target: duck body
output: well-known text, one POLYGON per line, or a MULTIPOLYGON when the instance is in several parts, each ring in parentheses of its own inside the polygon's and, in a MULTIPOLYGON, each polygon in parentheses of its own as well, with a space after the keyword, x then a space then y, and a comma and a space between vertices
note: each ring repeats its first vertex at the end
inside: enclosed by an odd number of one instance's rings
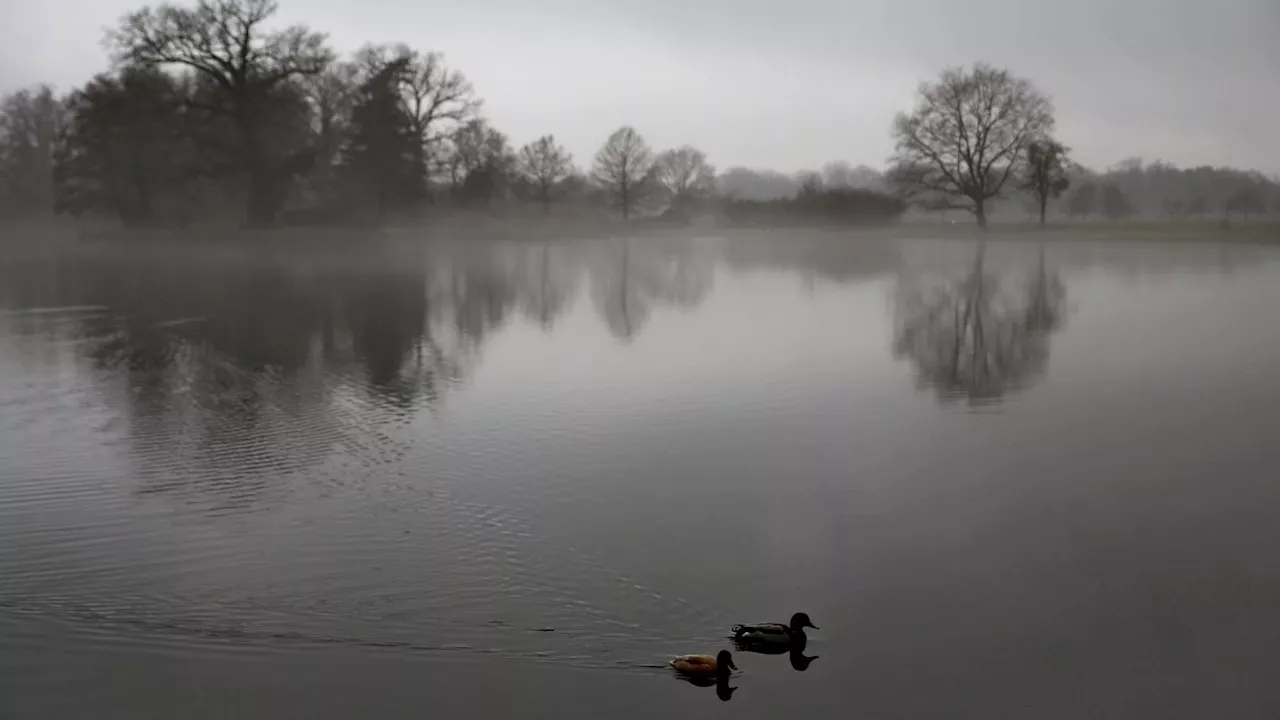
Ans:
POLYGON ((733 639, 741 644, 781 648, 794 644, 803 644, 806 639, 804 631, 806 627, 818 629, 805 613, 796 613, 792 618, 790 623, 763 623, 734 625, 732 629, 733 639))
POLYGON ((670 666, 680 673, 693 677, 728 677, 731 670, 736 669, 730 654, 727 650, 722 650, 718 655, 692 654, 679 656, 669 661, 670 666))

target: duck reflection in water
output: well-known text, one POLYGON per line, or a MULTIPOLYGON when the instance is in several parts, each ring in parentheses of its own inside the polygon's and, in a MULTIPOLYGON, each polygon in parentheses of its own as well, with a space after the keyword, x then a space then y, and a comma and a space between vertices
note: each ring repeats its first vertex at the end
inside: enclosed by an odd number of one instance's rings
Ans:
POLYGON ((688 676, 681 675, 681 679, 693 685, 700 687, 715 687, 717 695, 721 701, 726 701, 730 700, 733 694, 739 687, 735 686, 728 685, 728 676, 718 677, 713 678, 688 676))
POLYGON ((717 656, 703 655, 686 655, 675 658, 669 662, 680 678, 698 687, 715 687, 717 695, 721 701, 729 701, 738 687, 727 684, 731 671, 737 669, 728 650, 721 650, 717 656))

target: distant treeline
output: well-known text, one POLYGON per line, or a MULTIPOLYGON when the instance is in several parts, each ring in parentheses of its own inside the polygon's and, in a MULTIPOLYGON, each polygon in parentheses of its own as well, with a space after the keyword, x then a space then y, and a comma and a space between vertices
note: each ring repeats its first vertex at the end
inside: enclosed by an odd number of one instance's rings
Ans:
POLYGON ((0 108, 0 215, 10 218, 62 215, 112 217, 129 226, 184 225, 231 219, 255 226, 286 224, 357 225, 419 220, 438 212, 458 211, 508 214, 662 216, 683 219, 717 210, 718 175, 704 153, 688 145, 655 153, 636 130, 625 125, 609 136, 587 169, 578 167, 568 151, 550 133, 517 148, 484 118, 482 100, 463 73, 449 66, 441 54, 398 45, 366 45, 345 59, 329 48, 326 37, 303 26, 273 26, 277 5, 270 0, 200 0, 191 6, 158 5, 127 14, 106 37, 112 68, 60 97, 48 85, 9 94, 0 108))
POLYGON ((1253 217, 1280 213, 1280 182, 1256 172, 1211 167, 1179 168, 1169 163, 1157 161, 1148 163, 1139 158, 1131 158, 1100 174, 1081 167, 1076 170, 1073 190, 1062 198, 1056 209, 1063 215, 1086 218, 1097 217, 1116 219, 1135 217, 1163 218, 1173 220, 1186 219, 1237 218, 1248 220, 1253 217))
POLYGON ((724 199, 722 209, 725 217, 730 223, 755 225, 788 224, 799 222, 843 225, 848 224, 871 224, 884 223, 898 220, 906 210, 906 203, 898 197, 869 189, 840 187, 826 189, 807 185, 795 196, 766 200, 724 199))
POLYGON ((1183 217, 1280 212, 1278 183, 1259 174, 1223 169, 1124 164, 1108 173, 1092 173, 1069 161, 1066 148, 1052 139, 1053 106, 1028 82, 986 65, 945 69, 936 84, 923 86, 916 109, 897 118, 891 131, 897 152, 886 170, 833 161, 820 171, 788 174, 737 167, 719 174, 703 152, 687 145, 655 152, 636 129, 625 125, 611 134, 585 168, 550 133, 518 147, 484 118, 482 100, 466 76, 437 53, 397 44, 368 44, 346 58, 337 56, 324 35, 303 26, 276 26, 274 0, 198 0, 192 5, 159 5, 128 13, 106 36, 112 67, 62 96, 46 85, 9 94, 0 103, 0 219, 67 215, 117 218, 128 226, 180 225, 230 220, 256 226, 279 224, 379 224, 416 221, 444 212, 463 211, 512 215, 663 217, 684 219, 715 212, 739 221, 747 218, 879 222, 897 218, 909 206, 927 212, 963 209, 985 224, 988 215, 1009 213, 1026 204, 1040 212, 1123 218, 1138 213, 1183 217))

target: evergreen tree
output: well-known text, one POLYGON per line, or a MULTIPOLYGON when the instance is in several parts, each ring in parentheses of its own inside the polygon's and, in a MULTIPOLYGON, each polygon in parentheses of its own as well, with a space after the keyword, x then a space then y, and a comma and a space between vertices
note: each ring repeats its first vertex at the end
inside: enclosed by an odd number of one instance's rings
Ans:
POLYGON ((363 195, 375 219, 381 219, 389 212, 406 208, 421 200, 425 195, 425 160, 422 145, 415 129, 412 115, 406 111, 400 91, 403 76, 407 69, 408 61, 402 58, 390 62, 360 86, 351 116, 344 156, 343 173, 347 186, 358 195, 363 195))

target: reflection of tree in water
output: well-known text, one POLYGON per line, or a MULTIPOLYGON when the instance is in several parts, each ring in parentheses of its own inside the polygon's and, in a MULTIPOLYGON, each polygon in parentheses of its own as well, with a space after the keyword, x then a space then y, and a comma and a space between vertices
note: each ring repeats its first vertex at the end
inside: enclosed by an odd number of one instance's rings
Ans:
POLYGON ((544 331, 550 330, 556 318, 566 310, 578 286, 580 268, 572 251, 549 243, 542 243, 535 252, 523 254, 522 277, 530 291, 522 294, 522 308, 526 317, 537 324, 544 331))
POLYGON ((402 406, 410 406, 419 395, 431 403, 438 398, 438 377, 452 373, 447 360, 438 353, 427 330, 428 303, 425 280, 421 272, 412 269, 408 271, 366 272, 351 276, 340 274, 327 276, 325 285, 333 289, 325 296, 341 304, 343 315, 339 327, 327 333, 332 337, 345 335, 349 340, 350 356, 345 358, 330 349, 325 359, 328 366, 357 365, 363 368, 369 390, 402 406))
MULTIPOLYGON (((153 492, 183 486, 212 496, 219 503, 242 503, 283 486, 277 477, 332 462, 336 447, 347 463, 380 462, 399 450, 389 430, 409 421, 415 408, 429 408, 474 365, 487 339, 517 312, 547 330, 572 303, 584 271, 591 271, 599 309, 614 332, 628 338, 638 332, 654 303, 688 306, 701 301, 710 285, 714 256, 687 244, 643 241, 605 247, 601 244, 445 243, 394 250, 372 243, 353 249, 247 249, 169 245, 93 247, 45 258, 37 280, 13 290, 18 307, 96 305, 107 309, 75 318, 76 336, 108 405, 118 410, 137 458, 143 487, 153 492)), ((6 277, 20 270, 6 266, 0 272, 6 277)))
POLYGON ((669 305, 685 308, 695 306, 705 298, 713 279, 714 255, 688 243, 674 244, 653 238, 639 239, 623 238, 611 242, 604 253, 594 259, 592 270, 592 299, 613 335, 627 342, 637 335, 648 319, 655 305, 669 305))
POLYGON ((1065 287, 1059 274, 1048 272, 1046 267, 1044 243, 1039 246, 1037 268, 1029 283, 1027 293, 1028 303, 1025 323, 1030 331, 1048 334, 1058 330, 1063 322, 1065 293, 1065 287))
POLYGON ((49 268, 41 305, 103 305, 109 310, 80 319, 78 335, 108 404, 119 410, 135 452, 144 489, 154 491, 182 486, 214 493, 220 503, 244 502, 278 485, 272 478, 325 462, 339 446, 354 463, 380 462, 389 456, 387 424, 406 422, 406 410, 436 402, 443 382, 460 376, 474 359, 474 351, 516 304, 516 284, 474 255, 456 263, 449 257, 428 258, 421 252, 379 258, 376 246, 355 256, 312 251, 222 256, 204 251, 119 248, 113 253, 70 253, 49 268))
POLYGON ((1065 291, 1059 275, 1046 271, 1042 245, 1038 267, 1024 289, 1009 290, 998 276, 985 270, 985 245, 979 245, 971 271, 960 280, 937 287, 899 286, 897 327, 893 345, 894 357, 911 359, 921 383, 934 388, 944 400, 964 398, 973 403, 996 401, 1008 393, 1018 391, 1042 372, 1047 361, 1050 335, 1061 326, 1065 291))

